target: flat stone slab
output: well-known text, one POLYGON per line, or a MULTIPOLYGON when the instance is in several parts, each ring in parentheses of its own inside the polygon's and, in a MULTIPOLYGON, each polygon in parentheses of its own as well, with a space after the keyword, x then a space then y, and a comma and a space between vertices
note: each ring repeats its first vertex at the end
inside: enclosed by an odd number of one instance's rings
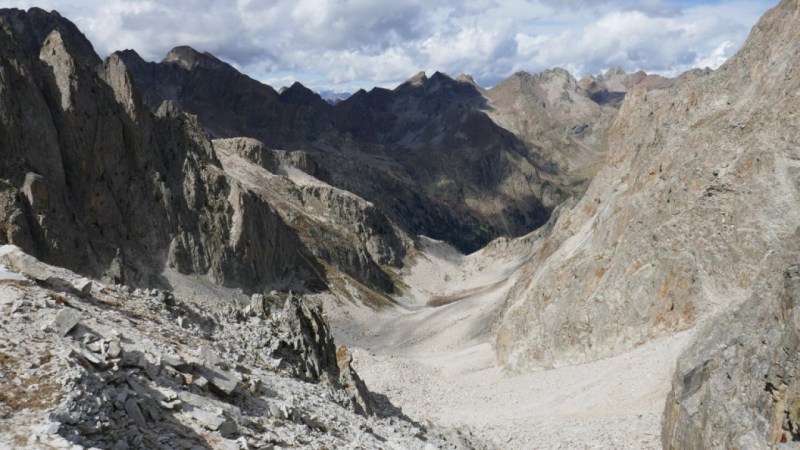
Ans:
POLYGON ((49 326, 50 329, 59 336, 65 336, 80 322, 81 316, 77 310, 70 308, 65 308, 58 312, 58 313, 53 321, 49 326))
POLYGON ((0 265, 0 282, 20 282, 25 283, 29 282, 28 278, 21 274, 12 270, 4 265, 0 265))
POLYGON ((146 426, 146 422, 144 416, 141 411, 139 407, 138 402, 133 398, 128 398, 124 404, 124 408, 129 418, 131 418, 134 422, 140 426, 146 426))
POLYGON ((204 377, 217 389, 227 395, 230 395, 236 388, 238 384, 238 380, 236 378, 229 374, 220 370, 213 369, 206 367, 196 367, 196 373, 204 377))

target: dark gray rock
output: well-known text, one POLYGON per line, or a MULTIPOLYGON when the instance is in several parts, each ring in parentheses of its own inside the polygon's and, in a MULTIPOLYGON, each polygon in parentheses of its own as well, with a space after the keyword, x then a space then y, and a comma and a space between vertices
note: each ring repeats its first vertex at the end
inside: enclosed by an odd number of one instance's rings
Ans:
POLYGON ((0 208, 0 243, 12 243, 42 260, 95 277, 106 276, 119 283, 157 285, 162 269, 168 265, 182 272, 209 274, 215 281, 253 291, 288 285, 322 287, 321 272, 294 232, 284 224, 271 207, 246 190, 236 189, 222 172, 211 145, 199 122, 168 103, 153 113, 145 107, 124 62, 115 56, 102 63, 88 41, 70 22, 57 15, 33 8, 32 11, 0 10, 0 70, 5 74, 0 81, 0 89, 5 93, 0 101, 0 208), (229 198, 230 190, 237 190, 237 195, 229 198), (233 229, 241 231, 235 236, 230 236, 233 229))
POLYGON ((138 425, 143 427, 147 425, 146 421, 139 407, 139 405, 136 399, 131 397, 126 400, 124 404, 124 408, 128 416, 132 421, 138 425))
POLYGON ((30 206, 34 210, 44 214, 49 208, 49 196, 44 178, 43 176, 30 172, 25 176, 22 191, 30 206))
POLYGON ((285 301, 280 324, 281 337, 271 348, 272 357, 280 360, 279 367, 304 380, 325 383, 338 390, 342 390, 345 395, 342 403, 363 415, 372 415, 374 408, 374 401, 366 386, 351 366, 352 356, 344 346, 337 349, 321 306, 290 293, 285 301))

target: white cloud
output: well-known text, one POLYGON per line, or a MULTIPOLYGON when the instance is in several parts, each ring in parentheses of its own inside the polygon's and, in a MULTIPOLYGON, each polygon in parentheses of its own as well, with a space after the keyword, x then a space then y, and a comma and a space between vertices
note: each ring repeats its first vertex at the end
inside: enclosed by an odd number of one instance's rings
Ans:
POLYGON ((750 2, 741 2, 738 6, 729 4, 724 7, 701 6, 684 10, 677 14, 652 14, 641 8, 634 8, 611 11, 594 20, 575 27, 568 27, 556 34, 533 34, 521 33, 516 37, 520 54, 528 57, 527 62, 538 67, 561 66, 569 69, 578 75, 597 73, 612 66, 621 66, 630 71, 639 70, 673 76, 695 67, 717 67, 735 52, 746 36, 750 26, 762 11, 750 2))
MULTIPOLYGON (((293 77, 313 88, 351 89, 394 85, 420 70, 473 74, 480 84, 491 85, 517 70, 538 71, 558 65, 578 74, 597 73, 617 64, 628 70, 642 70, 672 75, 696 66, 718 66, 740 46, 754 22, 776 0, 728 1, 610 0, 398 0, 389 3, 373 0, 90 0, 36 0, 38 7, 58 10, 84 30, 102 56, 117 49, 134 48, 147 59, 160 60, 172 46, 190 45, 202 51, 209 51, 256 78, 284 85, 293 77)), ((9 0, 9 7, 29 7, 35 0, 9 0)))

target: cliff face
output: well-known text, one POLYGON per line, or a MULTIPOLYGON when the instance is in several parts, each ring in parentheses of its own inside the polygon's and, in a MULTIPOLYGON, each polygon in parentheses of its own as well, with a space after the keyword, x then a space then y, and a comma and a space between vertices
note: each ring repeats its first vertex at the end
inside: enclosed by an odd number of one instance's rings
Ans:
POLYGON ((553 207, 571 195, 582 193, 605 150, 605 133, 616 111, 596 105, 567 73, 554 84, 542 77, 524 76, 536 80, 530 87, 549 99, 545 106, 524 104, 528 90, 501 89, 483 90, 466 76, 455 80, 439 72, 427 78, 423 73, 392 90, 361 91, 332 106, 298 83, 279 92, 243 75, 211 55, 202 54, 187 47, 177 47, 160 63, 146 63, 133 51, 119 52, 151 108, 168 99, 198 117, 213 136, 228 138, 244 136, 261 140, 268 148, 306 152, 329 172, 328 184, 350 191, 378 206, 406 232, 445 240, 465 251, 474 251, 497 236, 520 236, 545 223, 553 207), (565 113, 572 101, 581 112, 565 113))
POLYGON ((770 280, 777 286, 764 286, 768 296, 757 292, 745 302, 700 329, 697 341, 679 360, 664 411, 661 439, 664 448, 765 448, 800 439, 800 333, 800 313, 797 308, 800 297, 800 267, 795 265, 783 272, 783 279, 770 280))
POLYGON ((0 190, 0 240, 17 245, 45 261, 93 275, 133 283, 159 283, 160 270, 169 265, 185 273, 205 275, 218 282, 251 290, 291 286, 320 286, 322 281, 301 242, 269 205, 225 176, 209 141, 195 117, 187 115, 168 102, 153 113, 143 105, 124 62, 114 55, 102 63, 84 36, 72 24, 56 15, 32 8, 29 12, 4 9, 0 15, 0 69, 0 177, 3 181, 0 190))
MULTIPOLYGON (((800 439, 800 362, 797 357, 800 338, 800 318, 797 307, 800 296, 800 284, 797 210, 800 186, 800 137, 797 132, 800 107, 800 74, 797 67, 797 56, 800 52, 800 3, 796 0, 784 0, 759 21, 743 49, 721 69, 720 88, 729 90, 731 103, 748 105, 730 133, 743 139, 752 165, 771 168, 757 180, 745 178, 737 189, 758 194, 754 201, 764 203, 769 207, 753 218, 763 224, 756 232, 769 237, 750 237, 756 242, 771 241, 750 277, 752 283, 749 295, 739 305, 713 319, 699 331, 697 341, 679 360, 664 413, 662 440, 663 448, 765 448, 800 439)), ((748 245, 739 240, 738 246, 748 245)))
POLYGON ((556 222, 551 233, 536 243, 537 253, 523 270, 523 279, 509 292, 505 312, 499 320, 496 345, 501 359, 508 364, 521 366, 583 361, 617 353, 649 339, 683 330, 749 299, 757 293, 763 298, 778 297, 784 269, 794 262, 793 242, 798 222, 798 153, 797 115, 800 81, 796 67, 798 18, 796 1, 785 1, 756 27, 740 53, 712 75, 688 74, 682 82, 666 90, 649 91, 640 86, 630 91, 610 132, 606 167, 595 177, 583 198, 556 222))
POLYGON ((399 229, 378 207, 349 192, 334 187, 325 182, 329 172, 303 151, 288 152, 270 149, 257 140, 247 138, 215 139, 214 146, 227 174, 257 194, 273 207, 285 223, 291 227, 314 256, 368 286, 387 293, 393 292, 396 287, 388 271, 401 266, 408 249, 413 247, 413 240, 399 229))

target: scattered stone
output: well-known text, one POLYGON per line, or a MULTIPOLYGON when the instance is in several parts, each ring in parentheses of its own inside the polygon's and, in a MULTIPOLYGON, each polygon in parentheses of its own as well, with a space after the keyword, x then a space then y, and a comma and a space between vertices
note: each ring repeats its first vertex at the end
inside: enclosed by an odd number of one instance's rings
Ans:
POLYGON ((234 422, 222 416, 197 408, 193 408, 187 412, 193 418, 203 427, 212 431, 219 431, 223 437, 228 437, 237 431, 237 428, 234 422))
POLYGON ((0 264, 0 282, 9 282, 28 283, 29 281, 25 276, 10 269, 7 266, 0 264))
POLYGON ((263 317, 268 314, 268 309, 266 304, 264 294, 254 294, 251 296, 250 309, 252 314, 258 317, 263 317))
POLYGON ((144 397, 141 402, 142 408, 146 415, 151 421, 156 422, 160 421, 162 417, 161 412, 159 406, 153 399, 149 397, 144 397))
POLYGON ((121 404, 124 404, 127 399, 129 390, 125 387, 123 387, 117 394, 115 400, 121 404))
POLYGON ((231 395, 238 385, 238 381, 231 375, 219 370, 206 367, 198 367, 196 370, 197 374, 207 379, 213 387, 227 395, 231 395))
POLYGON ((62 337, 67 335, 80 321, 81 317, 80 313, 76 310, 71 308, 64 308, 57 313, 55 320, 48 326, 53 332, 62 337))
POLYGON ((81 279, 74 280, 71 284, 74 289, 82 296, 87 296, 91 295, 93 285, 92 281, 86 278, 79 278, 81 279))
POLYGON ((218 431, 222 437, 227 438, 234 436, 238 430, 236 423, 230 420, 226 420, 218 427, 218 431))
POLYGON ((86 346, 89 350, 95 353, 102 353, 102 352, 104 348, 104 342, 102 341, 96 340, 96 341, 89 343, 86 346))
POLYGON ((163 400, 159 402, 159 405, 163 408, 169 410, 179 410, 182 405, 182 404, 181 400, 176 398, 177 399, 167 400, 163 400))
POLYGON ((169 354, 161 355, 160 362, 161 366, 169 366, 179 370, 184 369, 191 368, 183 359, 176 355, 169 354))
MULTIPOLYGON (((275 447, 342 448, 350 442, 349 424, 368 420, 341 406, 347 404, 343 389, 334 383, 306 383, 294 374, 294 367, 311 367, 317 374, 327 364, 316 360, 332 341, 321 311, 294 304, 299 310, 292 317, 291 327, 279 327, 276 322, 283 318, 262 319, 262 327, 251 321, 214 316, 194 305, 180 303, 180 313, 204 323, 208 320, 221 321, 218 327, 181 331, 172 323, 159 321, 160 308, 153 309, 153 299, 132 297, 113 287, 102 294, 96 284, 93 290, 100 300, 114 295, 121 308, 101 308, 78 297, 41 283, 27 286, 5 286, 12 290, 30 291, 30 300, 51 295, 66 297, 74 306, 55 310, 63 315, 55 325, 76 314, 80 319, 62 331, 75 339, 42 342, 25 335, 22 321, 6 321, 14 331, 2 353, 25 349, 35 366, 24 364, 25 376, 18 370, 11 375, 11 383, 24 384, 28 373, 56 379, 56 389, 62 392, 51 410, 55 445, 49 436, 37 430, 27 436, 44 436, 31 447, 83 448, 198 448, 208 441, 213 448, 271 448, 275 447), (280 360, 271 356, 278 350, 293 353, 280 360), (193 350, 199 357, 180 357, 193 350), (215 346, 199 346, 200 342, 215 342, 215 346), (49 353, 37 354, 36 345, 49 353), (155 354, 159 364, 151 363, 155 354)), ((400 448, 419 448, 421 429, 405 422, 405 427, 376 425, 376 433, 358 438, 359 448, 384 448, 390 443, 400 448)), ((19 427, 24 419, 11 418, 10 426, 19 427)), ((0 448, 6 434, 0 426, 0 448)), ((46 310, 33 313, 48 315, 46 310)))
POLYGON ((120 368, 129 368, 133 367, 142 369, 146 368, 148 364, 146 358, 141 353, 137 352, 127 352, 122 355, 121 359, 117 363, 120 368))
POLYGON ((84 366, 90 366, 96 369, 101 370, 105 370, 111 367, 113 365, 101 357, 96 354, 89 351, 83 348, 72 348, 72 355, 78 359, 84 366))
POLYGON ((119 358, 122 353, 122 348, 120 343, 118 339, 113 339, 108 342, 105 353, 108 358, 119 358))
POLYGON ((220 361, 219 355, 212 349, 202 344, 197 350, 197 354, 203 362, 203 366, 212 367, 219 365, 220 361))
POLYGON ((281 420, 285 420, 289 417, 288 412, 285 405, 279 405, 276 403, 271 403, 269 407, 269 411, 271 416, 281 420))
POLYGON ((24 310, 24 303, 22 300, 18 300, 13 303, 11 309, 11 314, 15 314, 19 312, 23 312, 24 310))
POLYGON ((205 377, 201 376, 197 376, 193 379, 192 383, 202 389, 203 389, 208 385, 208 381, 205 377))
POLYGON ((144 386, 134 379, 134 377, 128 377, 125 381, 136 394, 141 397, 146 397, 150 395, 149 390, 144 386))
POLYGON ((124 408, 129 418, 135 422, 138 425, 143 427, 147 425, 144 417, 140 409, 137 401, 133 398, 128 398, 124 404, 124 408))

